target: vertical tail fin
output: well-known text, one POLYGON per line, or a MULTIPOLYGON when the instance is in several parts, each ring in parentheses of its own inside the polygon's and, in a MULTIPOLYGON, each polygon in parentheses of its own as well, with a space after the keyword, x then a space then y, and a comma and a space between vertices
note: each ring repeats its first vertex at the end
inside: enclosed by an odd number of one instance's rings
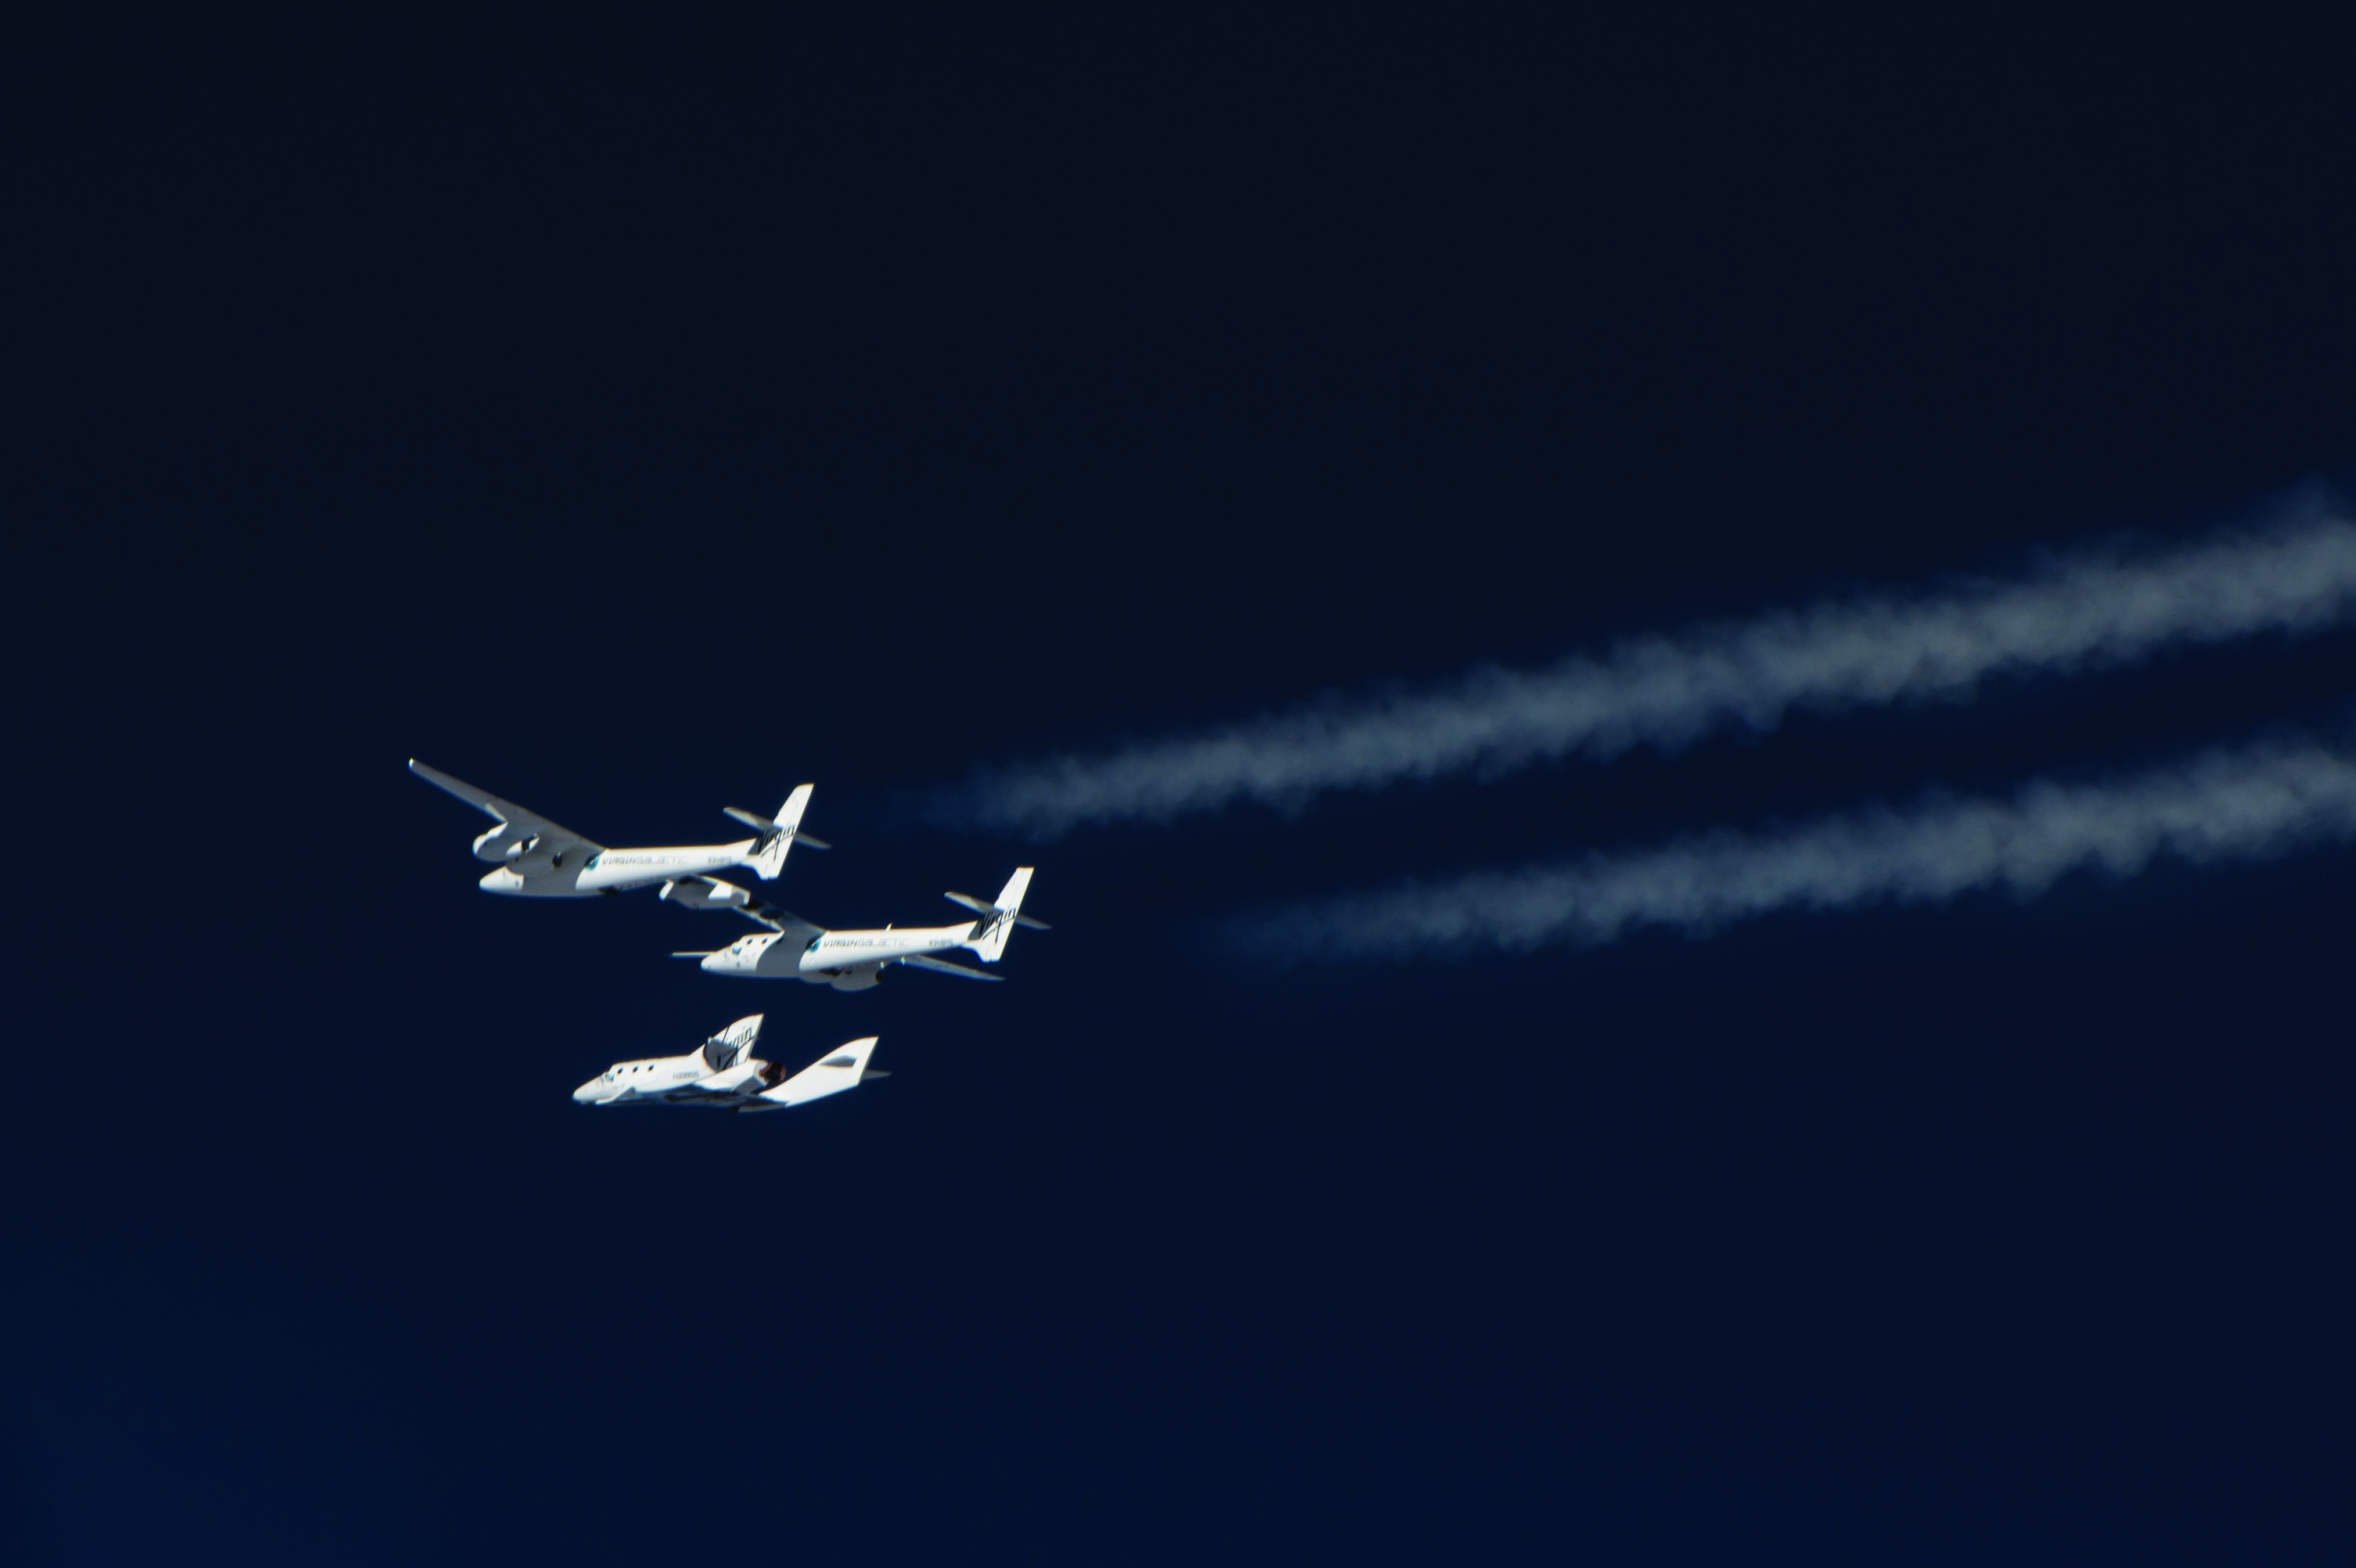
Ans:
POLYGON ((707 1041, 702 1048, 710 1070, 716 1073, 735 1066, 747 1057, 756 1043, 761 1031, 764 1015, 756 1014, 737 1021, 707 1041))
POLYGON ((1020 907, 1033 875, 1033 867, 1018 868, 995 900, 990 912, 975 923, 974 929, 962 945, 977 953, 983 962, 996 962, 1001 955, 1012 929, 1016 922, 1020 907))
MULTIPOLYGON (((777 877, 798 832, 800 822, 815 786, 804 783, 794 789, 780 808, 775 819, 762 818, 754 813, 730 807, 725 814, 757 829, 759 834, 751 852, 742 861, 764 881, 777 877)), ((817 840, 806 840, 817 848, 827 847, 817 840)))

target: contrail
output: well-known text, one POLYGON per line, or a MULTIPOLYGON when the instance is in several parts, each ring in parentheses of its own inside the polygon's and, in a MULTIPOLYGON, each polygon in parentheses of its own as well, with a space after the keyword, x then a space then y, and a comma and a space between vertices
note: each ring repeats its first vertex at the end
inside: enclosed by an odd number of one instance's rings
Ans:
POLYGON ((1985 677, 2126 664, 2172 642, 2213 642, 2265 632, 2312 633, 2356 617, 2356 525, 2313 498, 2274 527, 2147 554, 2084 553, 2059 559, 2027 580, 1965 582, 1932 594, 1868 596, 1619 642, 1601 653, 1532 671, 1479 669, 1447 688, 1372 703, 1340 702, 1113 751, 984 770, 937 807, 939 817, 1048 836, 1108 820, 1169 819, 1247 800, 1294 807, 1322 790, 1380 786, 1475 768, 1493 774, 1572 755, 1608 759, 1641 744, 1674 750, 1728 725, 1771 729, 1794 706, 1820 708, 1968 695, 1985 677))
POLYGON ((2205 753, 2182 765, 2099 785, 2030 784, 2009 800, 1929 798, 1908 810, 1876 809, 1826 818, 1781 832, 1753 835, 1720 832, 1633 854, 1592 855, 1558 865, 1478 875, 1446 883, 1305 905, 1239 919, 1230 933, 1246 950, 1283 963, 1610 943, 1637 927, 1662 926, 1701 935, 1735 921, 1790 908, 1833 911, 1876 904, 1935 902, 1980 888, 2032 897, 2077 867, 2129 876, 2164 854, 2194 864, 2258 859, 2306 843, 2356 839, 2356 754, 2302 741, 2205 753))

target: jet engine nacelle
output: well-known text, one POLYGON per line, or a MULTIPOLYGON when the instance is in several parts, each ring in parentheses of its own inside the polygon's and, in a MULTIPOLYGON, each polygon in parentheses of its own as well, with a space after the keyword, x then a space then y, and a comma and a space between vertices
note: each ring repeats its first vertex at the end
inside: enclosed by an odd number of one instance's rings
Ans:
POLYGON ((740 908, 748 905, 750 896, 744 889, 715 878, 697 877, 665 881, 658 897, 689 909, 702 910, 740 908))
POLYGON ((519 831, 509 822, 500 822, 476 839, 471 846, 477 860, 492 863, 511 863, 529 847, 534 836, 519 831))

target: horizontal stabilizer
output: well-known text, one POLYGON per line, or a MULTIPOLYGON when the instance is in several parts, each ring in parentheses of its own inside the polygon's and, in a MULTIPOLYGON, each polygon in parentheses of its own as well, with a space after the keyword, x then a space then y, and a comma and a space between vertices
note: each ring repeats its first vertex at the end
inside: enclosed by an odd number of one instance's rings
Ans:
POLYGON ((904 964, 974 980, 996 983, 1001 981, 1003 977, 985 973, 957 964, 921 955, 908 955, 897 961, 904 964))
MULTIPOLYGON (((976 897, 956 892, 949 892, 943 895, 948 899, 984 916, 990 916, 997 913, 996 908, 986 901, 976 897)), ((1047 930, 1053 929, 1046 923, 1018 913, 1012 917, 1014 924, 1033 929, 1047 930)))
POLYGON ((849 1043, 758 1097, 773 1104, 792 1105, 831 1095, 856 1087, 866 1072, 867 1063, 878 1041, 873 1036, 849 1043))
MULTIPOLYGON (((776 831, 777 824, 775 820, 740 808, 723 808, 723 814, 765 835, 776 831)), ((833 847, 830 843, 797 830, 792 840, 798 846, 824 851, 833 847)))

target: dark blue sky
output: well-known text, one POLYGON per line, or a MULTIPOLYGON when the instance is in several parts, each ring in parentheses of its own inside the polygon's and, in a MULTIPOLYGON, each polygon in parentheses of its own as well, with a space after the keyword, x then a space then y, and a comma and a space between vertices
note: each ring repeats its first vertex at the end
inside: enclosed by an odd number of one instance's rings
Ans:
POLYGON ((30 29, 9 101, 20 283, 12 422, 18 820, 39 849, 19 894, 5 1424, 10 1561, 2342 1561, 2350 1548, 2348 851, 1900 912, 1777 917, 1708 940, 1283 974, 1236 962, 1207 934, 1241 908, 1888 799, 2143 760, 2344 714, 2356 639, 2265 641, 1655 755, 1029 844, 926 827, 916 802, 979 764, 1119 741, 1869 585, 2018 566, 2040 544, 2192 536, 2356 467, 2345 37, 1970 28, 1533 32, 1425 21, 791 33, 570 20, 546 28, 30 29), (808 779, 830 854, 794 857, 778 899, 830 925, 946 919, 939 894, 1041 868, 997 988, 901 972, 862 996, 717 981, 663 956, 733 924, 632 899, 535 908, 477 893, 473 815, 402 772, 415 755, 609 843, 702 842, 808 779), (786 1117, 588 1112, 568 1090, 616 1058, 679 1050, 755 1009, 781 1061, 876 1031, 890 1081, 786 1117))

